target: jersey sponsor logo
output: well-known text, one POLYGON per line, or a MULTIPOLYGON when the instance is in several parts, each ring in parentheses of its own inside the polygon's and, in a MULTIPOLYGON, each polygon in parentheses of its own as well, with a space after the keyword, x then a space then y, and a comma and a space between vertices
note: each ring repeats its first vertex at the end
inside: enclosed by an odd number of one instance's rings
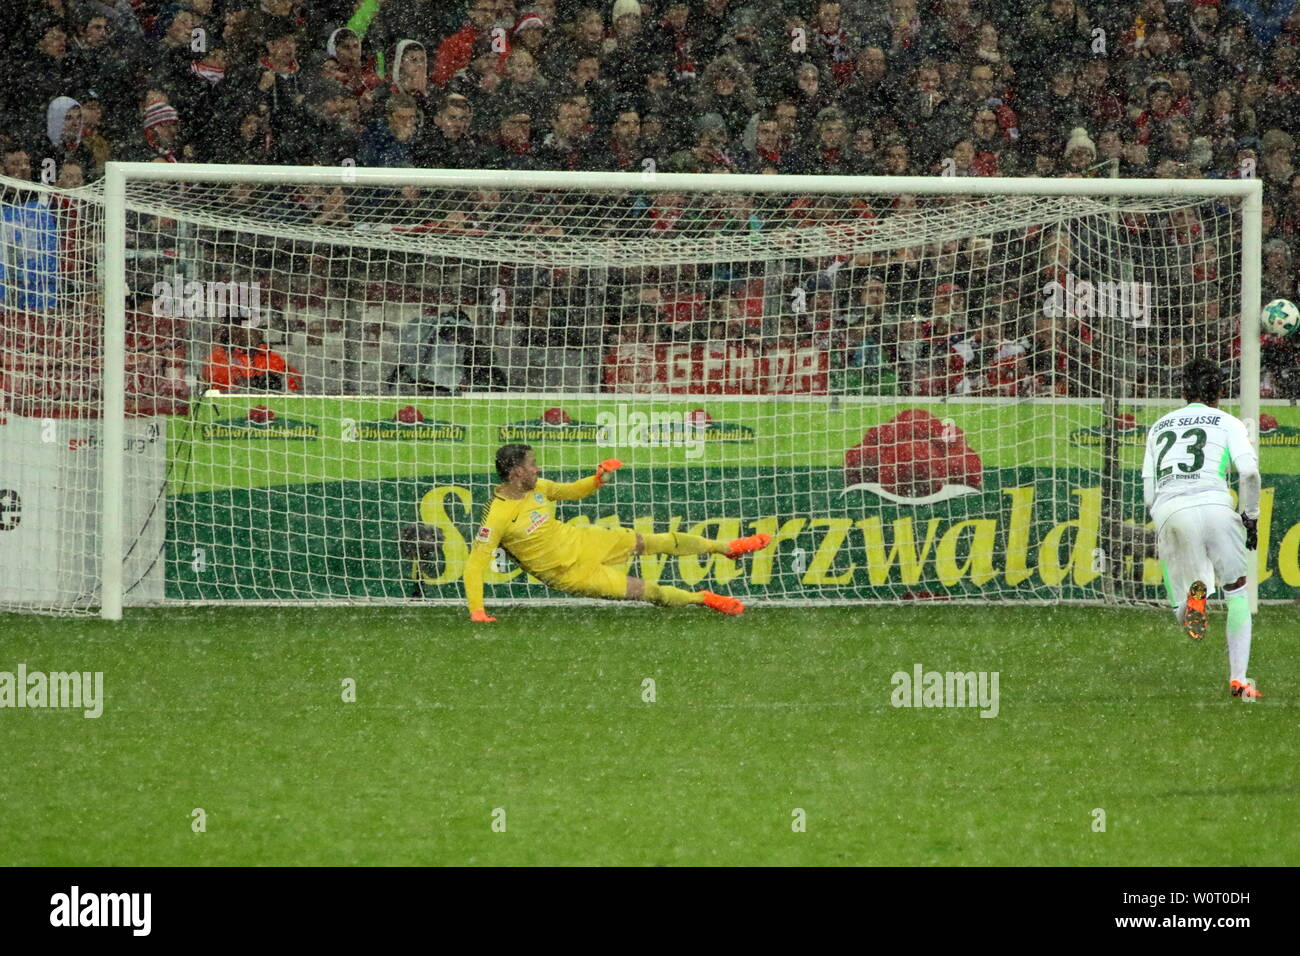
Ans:
POLYGON ((526 529, 525 533, 530 534, 547 521, 550 516, 545 512, 534 510, 530 512, 530 523, 526 529))
POLYGON ((477 533, 475 540, 486 543, 490 540, 491 534, 491 529, 487 526, 482 526, 477 533))

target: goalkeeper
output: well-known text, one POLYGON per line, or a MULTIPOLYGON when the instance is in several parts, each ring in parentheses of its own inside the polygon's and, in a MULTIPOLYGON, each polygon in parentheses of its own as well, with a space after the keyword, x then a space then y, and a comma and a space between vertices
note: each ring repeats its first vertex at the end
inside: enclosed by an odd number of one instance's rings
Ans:
POLYGON ((771 535, 758 534, 725 542, 679 533, 642 534, 628 528, 578 527, 556 520, 555 501, 581 499, 597 491, 609 473, 622 466, 616 458, 602 462, 594 476, 563 485, 543 478, 530 445, 508 443, 496 452, 496 470, 503 483, 496 488, 473 543, 463 579, 472 622, 494 622, 483 608, 483 576, 497 546, 504 547, 524 569, 550 587, 577 596, 640 600, 671 607, 700 604, 725 614, 741 614, 745 607, 739 600, 707 591, 692 592, 626 575, 620 568, 633 554, 722 554, 732 559, 768 546, 771 535))

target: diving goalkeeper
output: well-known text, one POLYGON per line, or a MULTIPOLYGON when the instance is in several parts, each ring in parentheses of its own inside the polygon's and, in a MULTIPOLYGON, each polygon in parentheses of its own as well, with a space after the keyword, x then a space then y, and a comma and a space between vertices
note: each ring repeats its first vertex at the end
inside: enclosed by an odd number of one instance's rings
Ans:
POLYGON ((550 587, 576 596, 639 600, 670 607, 700 604, 725 614, 741 614, 745 607, 739 600, 707 591, 693 592, 628 576, 620 568, 633 554, 722 554, 732 559, 768 546, 769 534, 757 534, 724 542, 675 532, 642 534, 628 528, 578 527, 557 520, 555 501, 583 499, 600 488, 609 473, 623 466, 616 458, 602 462, 594 476, 564 484, 543 479, 530 445, 510 443, 497 450, 495 466, 502 483, 495 490, 473 543, 463 579, 472 622, 495 622, 483 608, 483 575, 498 545, 505 548, 523 568, 550 587))

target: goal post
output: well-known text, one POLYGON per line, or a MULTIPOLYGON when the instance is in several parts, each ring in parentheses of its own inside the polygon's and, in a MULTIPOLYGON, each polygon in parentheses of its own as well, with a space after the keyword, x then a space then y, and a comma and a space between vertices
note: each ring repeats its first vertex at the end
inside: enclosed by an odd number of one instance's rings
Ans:
MULTIPOLYGON (((1258 421, 1261 184, 1254 180, 997 179, 583 173, 110 163, 103 183, 79 193, 102 214, 103 388, 96 550, 98 612, 112 619, 132 604, 220 601, 310 603, 459 600, 459 573, 491 483, 494 448, 512 439, 532 443, 547 474, 569 481, 615 453, 630 466, 595 498, 560 505, 561 520, 718 535, 768 530, 778 541, 749 564, 692 556, 634 560, 629 573, 774 603, 952 600, 1162 602, 1135 466, 1146 424, 1178 397, 1170 363, 1207 349, 1228 367, 1239 414, 1258 421), (188 384, 171 405, 139 401, 140 341, 150 338, 182 366, 188 384), (210 392, 212 357, 242 347, 267 347, 287 365, 210 392), (166 449, 162 458, 136 461, 142 417, 152 413, 166 449), (1102 457, 1108 445, 1122 467, 1107 479, 1102 457), (1106 348, 1120 352, 1112 370, 1098 360, 1106 348)), ((501 555, 489 574, 488 602, 558 600, 501 555)), ((0 606, 23 605, 6 592, 0 575, 0 606)))

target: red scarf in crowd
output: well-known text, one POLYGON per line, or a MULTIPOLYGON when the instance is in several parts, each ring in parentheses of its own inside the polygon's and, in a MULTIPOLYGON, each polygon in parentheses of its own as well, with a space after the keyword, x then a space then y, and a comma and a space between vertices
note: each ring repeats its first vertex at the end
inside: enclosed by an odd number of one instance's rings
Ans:
POLYGON ((272 72, 279 76, 291 75, 299 72, 300 67, 298 62, 295 57, 288 69, 283 70, 273 65, 268 56, 264 56, 257 62, 266 70, 272 72))
POLYGON ((226 71, 226 67, 211 65, 202 60, 198 60, 191 63, 191 72, 213 85, 217 84, 225 77, 226 71))

